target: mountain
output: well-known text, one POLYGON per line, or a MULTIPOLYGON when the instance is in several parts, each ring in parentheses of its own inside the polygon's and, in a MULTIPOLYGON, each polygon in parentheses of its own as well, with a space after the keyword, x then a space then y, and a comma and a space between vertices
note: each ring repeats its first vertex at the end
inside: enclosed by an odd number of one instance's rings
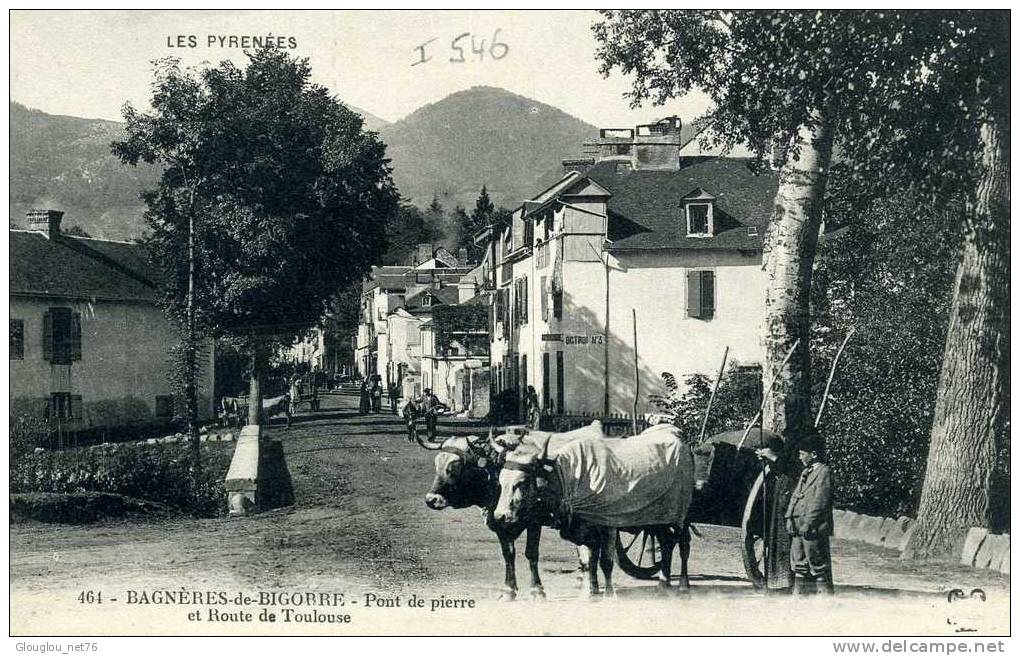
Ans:
POLYGON ((64 210, 66 226, 78 225, 95 237, 126 240, 142 235, 144 206, 139 196, 142 190, 154 186, 158 179, 158 170, 151 165, 125 166, 110 154, 110 142, 123 137, 123 125, 116 122, 46 114, 11 101, 10 106, 10 219, 13 224, 22 225, 27 210, 34 208, 64 210))
POLYGON ((348 108, 362 116, 365 129, 378 132, 387 125, 390 125, 390 122, 353 105, 346 103, 344 103, 348 108))
POLYGON ((435 194, 448 210, 459 204, 471 211, 483 183, 496 205, 513 208, 543 189, 542 183, 557 176, 561 169, 561 158, 579 155, 583 142, 597 136, 596 128, 556 108, 498 88, 472 87, 421 108, 404 118, 382 128, 380 134, 387 146, 387 152, 393 163, 395 181, 402 194, 420 207, 428 205, 435 194))
MULTIPOLYGON (((403 196, 424 209, 436 194, 449 211, 458 203, 470 211, 484 183, 495 205, 512 209, 559 178, 561 158, 579 154, 582 142, 596 136, 597 129, 557 109, 498 88, 476 86, 420 108, 400 121, 391 123, 350 105, 365 118, 365 127, 379 132, 394 166, 394 178, 403 196)), ((142 190, 156 186, 160 170, 152 165, 126 166, 110 154, 110 142, 123 137, 123 125, 119 122, 52 115, 10 102, 10 215, 12 223, 21 225, 28 208, 63 209, 67 226, 78 225, 95 237, 127 240, 140 236, 144 231, 142 190)))

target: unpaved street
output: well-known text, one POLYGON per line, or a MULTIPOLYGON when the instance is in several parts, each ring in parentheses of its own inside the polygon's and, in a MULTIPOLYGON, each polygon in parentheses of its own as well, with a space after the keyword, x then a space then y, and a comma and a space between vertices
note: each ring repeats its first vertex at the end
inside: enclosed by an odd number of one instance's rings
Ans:
MULTIPOLYGON (((485 528, 478 509, 431 511, 422 502, 432 478, 432 454, 404 442, 400 420, 392 415, 357 416, 355 397, 326 397, 320 413, 300 415, 291 430, 274 427, 270 434, 283 442, 295 489, 295 506, 245 518, 110 521, 77 527, 18 522, 11 529, 12 633, 502 633, 506 632, 601 633, 930 633, 949 634, 998 633, 1008 630, 1008 578, 999 574, 946 565, 902 563, 893 552, 838 540, 833 545, 837 597, 802 601, 806 623, 790 624, 785 609, 797 601, 762 597, 743 578, 737 529, 703 526, 691 549, 692 593, 688 596, 662 594, 653 583, 634 580, 617 571, 618 600, 581 603, 575 551, 552 531, 543 533, 541 571, 549 598, 543 603, 529 601, 527 567, 521 543, 517 560, 521 599, 510 605, 494 601, 502 586, 502 562, 496 540, 485 528), (338 591, 357 601, 350 624, 185 623, 185 608, 124 604, 128 591, 184 589, 229 591, 338 591), (473 600, 477 609, 414 613, 404 607, 410 594, 473 600), (988 601, 948 604, 945 593, 953 588, 986 590, 988 601), (400 609, 365 609, 365 593, 392 599, 401 596, 400 609), (76 597, 84 590, 100 591, 119 600, 99 605, 80 604, 76 597), (814 614, 824 628, 810 624, 814 614)), ((451 419, 442 426, 441 434, 479 432, 468 423, 451 419)))

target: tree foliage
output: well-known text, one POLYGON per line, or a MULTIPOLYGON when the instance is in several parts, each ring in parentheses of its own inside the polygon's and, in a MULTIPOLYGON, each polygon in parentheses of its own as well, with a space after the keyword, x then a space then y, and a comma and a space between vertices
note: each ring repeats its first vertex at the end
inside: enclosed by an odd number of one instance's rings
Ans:
MULTIPOLYGON (((850 328, 856 331, 839 361, 821 427, 827 442, 829 458, 838 473, 837 503, 841 507, 871 514, 899 515, 915 513, 927 451, 950 308, 956 254, 962 227, 958 205, 935 211, 918 211, 924 204, 910 194, 887 200, 876 199, 862 210, 867 220, 847 222, 847 227, 820 249, 812 294, 813 327, 811 344, 819 366, 814 371, 814 388, 821 392, 837 349, 850 328)), ((857 210, 856 206, 837 196, 829 201, 832 216, 857 210)))
POLYGON ((309 62, 268 48, 250 55, 246 69, 227 62, 203 70, 182 69, 177 59, 158 60, 149 113, 125 105, 126 140, 113 143, 113 152, 127 163, 158 162, 165 166, 158 188, 145 194, 150 249, 165 275, 164 307, 179 324, 187 302, 188 220, 195 220, 197 321, 203 332, 216 336, 242 336, 261 332, 283 342, 324 315, 331 297, 341 286, 359 278, 380 256, 385 246, 384 226, 397 209, 397 192, 392 184, 385 149, 375 133, 363 131, 362 120, 323 88, 311 83, 309 62))

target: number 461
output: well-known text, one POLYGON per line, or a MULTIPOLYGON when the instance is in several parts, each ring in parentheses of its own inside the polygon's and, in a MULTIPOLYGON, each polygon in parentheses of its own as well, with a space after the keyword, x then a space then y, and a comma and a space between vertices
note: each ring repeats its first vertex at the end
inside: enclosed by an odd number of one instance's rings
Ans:
MULTIPOLYGON (((450 57, 450 62, 457 63, 466 63, 464 47, 468 45, 464 40, 470 38, 470 52, 476 55, 479 61, 484 60, 486 49, 486 38, 476 39, 475 35, 469 32, 465 32, 454 38, 451 43, 451 49, 456 51, 457 55, 450 57)), ((509 46, 498 40, 501 28, 497 28, 494 32, 488 50, 489 56, 494 60, 500 60, 508 54, 509 46)))

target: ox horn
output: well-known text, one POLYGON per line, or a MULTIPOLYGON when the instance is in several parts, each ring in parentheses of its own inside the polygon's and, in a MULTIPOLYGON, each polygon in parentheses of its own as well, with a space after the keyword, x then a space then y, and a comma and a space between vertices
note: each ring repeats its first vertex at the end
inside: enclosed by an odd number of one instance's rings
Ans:
POLYGON ((438 450, 442 448, 442 442, 438 443, 428 442, 424 440, 417 433, 415 437, 417 443, 423 448, 427 450, 438 450))

